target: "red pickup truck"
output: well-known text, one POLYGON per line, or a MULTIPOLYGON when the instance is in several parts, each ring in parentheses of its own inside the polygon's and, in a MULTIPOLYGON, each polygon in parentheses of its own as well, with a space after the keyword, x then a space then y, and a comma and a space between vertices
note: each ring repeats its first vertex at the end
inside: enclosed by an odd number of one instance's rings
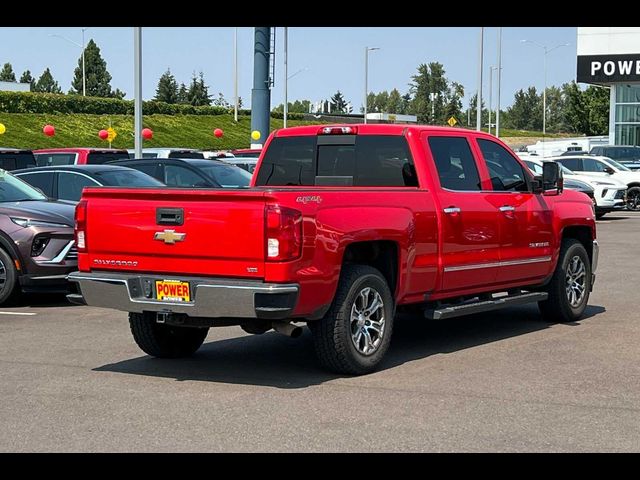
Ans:
POLYGON ((544 318, 553 321, 573 321, 583 314, 594 282, 598 251, 592 201, 582 193, 562 190, 562 178, 556 163, 545 162, 543 175, 535 178, 506 145, 491 135, 461 129, 400 125, 300 126, 273 132, 266 143, 249 190, 140 189, 86 188, 75 213, 79 270, 68 277, 79 284, 81 293, 69 296, 72 301, 127 311, 134 338, 144 352, 157 357, 181 357, 194 353, 204 341, 209 327, 239 325, 247 332, 259 334, 272 329, 295 337, 303 331, 295 323, 306 322, 311 330, 320 364, 336 372, 361 375, 375 369, 389 347, 396 310, 420 308, 427 319, 442 319, 537 301, 544 318))

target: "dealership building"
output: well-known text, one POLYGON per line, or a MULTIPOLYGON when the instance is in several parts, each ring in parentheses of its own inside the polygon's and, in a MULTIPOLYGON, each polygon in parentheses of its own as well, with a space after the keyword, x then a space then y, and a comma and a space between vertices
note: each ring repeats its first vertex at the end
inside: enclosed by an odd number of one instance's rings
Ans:
POLYGON ((577 32, 577 81, 610 89, 609 143, 619 145, 640 145, 640 27, 578 27, 577 32))

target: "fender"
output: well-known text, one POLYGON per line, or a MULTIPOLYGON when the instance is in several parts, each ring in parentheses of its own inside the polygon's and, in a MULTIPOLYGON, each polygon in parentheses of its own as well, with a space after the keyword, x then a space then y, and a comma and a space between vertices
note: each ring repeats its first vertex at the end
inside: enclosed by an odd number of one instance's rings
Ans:
POLYGON ((7 236, 4 232, 0 231, 0 245, 10 256, 14 261, 18 260, 20 264, 20 273, 26 273, 25 267, 25 263, 22 258, 17 248, 14 243, 9 236, 7 236))

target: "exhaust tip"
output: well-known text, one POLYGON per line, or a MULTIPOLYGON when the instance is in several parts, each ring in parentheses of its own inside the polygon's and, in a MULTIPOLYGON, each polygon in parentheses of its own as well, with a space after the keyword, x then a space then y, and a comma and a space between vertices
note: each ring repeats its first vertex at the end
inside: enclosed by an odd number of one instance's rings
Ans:
POLYGON ((303 332, 303 328, 299 326, 293 325, 291 323, 282 321, 277 321, 272 323, 272 327, 275 331, 279 333, 287 336, 291 338, 297 338, 301 336, 303 332))

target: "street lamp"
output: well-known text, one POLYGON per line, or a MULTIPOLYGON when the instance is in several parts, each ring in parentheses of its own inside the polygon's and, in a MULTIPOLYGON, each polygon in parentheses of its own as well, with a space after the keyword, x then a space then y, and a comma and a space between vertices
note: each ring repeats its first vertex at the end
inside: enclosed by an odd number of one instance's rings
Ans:
POLYGON ((381 49, 378 47, 365 47, 365 68, 364 103, 364 123, 367 124, 367 109, 368 87, 368 55, 370 51, 379 50, 381 49))
POLYGON ((555 46, 549 49, 548 50, 547 46, 534 41, 523 39, 520 43, 530 43, 543 49, 544 51, 544 78, 543 101, 543 136, 547 135, 546 134, 546 94, 547 72, 547 54, 556 49, 562 47, 571 45, 569 43, 561 44, 555 46))
POLYGON ((490 66, 489 75, 489 88, 488 111, 488 133, 491 134, 491 119, 492 99, 492 92, 493 88, 492 84, 493 76, 493 70, 497 70, 498 66, 490 66))
POLYGON ((78 43, 64 36, 57 34, 49 34, 50 37, 56 37, 64 40, 82 49, 82 68, 83 90, 83 96, 86 96, 86 81, 85 58, 85 31, 89 29, 90 27, 81 28, 82 32, 82 44, 78 44, 78 43))

